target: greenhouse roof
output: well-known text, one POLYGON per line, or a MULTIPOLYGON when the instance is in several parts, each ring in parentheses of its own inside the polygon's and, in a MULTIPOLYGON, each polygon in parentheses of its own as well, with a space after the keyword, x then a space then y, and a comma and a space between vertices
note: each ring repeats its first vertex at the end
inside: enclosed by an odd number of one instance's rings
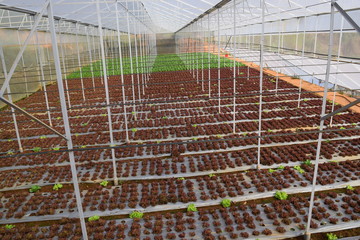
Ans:
MULTIPOLYGON (((119 8, 120 20, 126 21, 127 11, 154 32, 176 32, 207 15, 221 6, 222 14, 229 14, 230 19, 225 19, 220 29, 225 29, 231 27, 233 3, 228 0, 200 0, 196 1, 190 0, 142 0, 144 1, 132 0, 119 1, 111 0, 99 0, 101 14, 104 27, 111 29, 116 29, 116 15, 114 6, 117 1, 119 8)), ((312 16, 330 13, 330 0, 265 0, 265 22, 272 22, 281 19, 293 19, 306 16, 312 16)), ((54 15, 59 18, 80 22, 85 24, 98 25, 96 3, 98 1, 90 0, 52 0, 54 4, 54 15)), ((236 6, 236 19, 238 22, 238 26, 253 25, 261 22, 261 0, 239 0, 235 2, 236 6)), ((47 0, 0 0, 3 9, 15 9, 29 13, 40 12, 47 0)), ((339 0, 335 1, 356 21, 360 21, 360 17, 358 5, 358 0, 339 0)), ((11 15, 0 11, 1 21, 1 27, 10 21, 12 22, 12 27, 22 27, 26 26, 27 22, 21 15, 11 15)), ((122 24, 122 31, 128 31, 126 24, 122 24)), ((324 23, 328 23, 328 19, 324 19, 324 23)))

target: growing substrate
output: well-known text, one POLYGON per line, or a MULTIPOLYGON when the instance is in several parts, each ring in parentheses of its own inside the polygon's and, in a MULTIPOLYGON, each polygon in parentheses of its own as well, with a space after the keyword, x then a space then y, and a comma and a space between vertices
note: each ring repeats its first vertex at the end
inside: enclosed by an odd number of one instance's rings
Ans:
MULTIPOLYGON (((71 105, 69 113, 77 166, 86 218, 97 215, 104 219, 87 223, 90 239, 111 239, 124 237, 147 239, 227 239, 250 238, 285 238, 302 234, 306 222, 309 195, 315 157, 321 98, 313 93, 301 93, 300 107, 298 109, 298 89, 290 84, 279 79, 276 92, 276 78, 264 74, 264 88, 261 156, 262 170, 256 170, 259 96, 259 71, 238 64, 236 71, 236 131, 233 135, 233 74, 231 66, 221 68, 221 81, 217 80, 218 72, 214 63, 209 71, 207 59, 203 54, 191 54, 191 58, 198 57, 197 63, 204 62, 203 67, 197 64, 198 72, 189 72, 176 56, 162 56, 157 58, 154 69, 146 85, 135 85, 136 98, 134 102, 130 74, 124 75, 130 143, 125 142, 125 130, 120 75, 109 76, 111 108, 115 142, 115 146, 111 146, 105 104, 105 91, 100 74, 95 77, 95 89, 90 77, 84 79, 86 101, 83 100, 80 79, 67 79, 71 105), (122 183, 118 186, 103 187, 98 184, 104 180, 112 181, 113 173, 110 147, 115 149, 117 173, 122 183), (274 193, 279 190, 294 194, 304 192, 304 196, 295 196, 283 201, 275 200, 274 193), (134 209, 145 212, 144 220, 129 220, 129 215, 134 209), (221 199, 230 199, 235 203, 230 209, 219 206, 221 199), (199 212, 187 213, 186 208, 191 202, 199 207, 199 212), (220 113, 217 100, 219 83, 221 92, 220 113), (249 199, 259 199, 251 204, 246 204, 249 199), (211 78, 209 95, 209 72, 211 78)), ((71 184, 71 176, 65 141, 20 114, 17 115, 24 152, 19 154, 10 111, 9 107, 0 113, 1 137, 1 207, 0 218, 3 223, 16 225, 15 229, 7 230, 1 227, 1 239, 43 239, 58 235, 60 239, 77 239, 81 237, 74 195, 71 184), (31 193, 27 190, 33 185, 43 186, 39 192, 31 193), (65 187, 57 191, 51 189, 54 183, 63 183, 65 187)), ((360 114, 348 111, 334 116, 332 127, 326 128, 321 153, 321 162, 319 166, 318 190, 331 192, 319 193, 311 228, 313 232, 326 232, 348 228, 355 228, 359 222, 360 149, 359 130, 360 114), (348 186, 353 186, 354 190, 343 190, 348 186)), ((43 92, 40 91, 16 103, 47 123, 43 92)), ((49 85, 47 89, 54 128, 62 132, 63 126, 56 85, 49 85)), ((135 82, 145 79, 144 73, 139 72, 134 75, 135 82)), ((327 112, 332 108, 328 102, 327 112)))

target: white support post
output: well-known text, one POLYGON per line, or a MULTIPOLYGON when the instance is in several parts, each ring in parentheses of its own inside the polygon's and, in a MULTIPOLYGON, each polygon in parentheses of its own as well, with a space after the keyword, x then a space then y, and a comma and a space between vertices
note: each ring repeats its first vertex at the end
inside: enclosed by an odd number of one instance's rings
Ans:
POLYGON ((125 93, 124 78, 123 61, 122 50, 121 41, 120 28, 119 19, 118 6, 118 2, 116 2, 115 5, 116 16, 117 34, 117 38, 119 51, 120 69, 120 73, 122 88, 122 96, 124 115, 125 124, 126 138, 126 142, 129 143, 128 121, 127 116, 126 96, 125 93))
POLYGON ((234 20, 233 27, 233 134, 237 133, 236 132, 236 60, 235 55, 236 43, 235 38, 236 40, 236 2, 237 1, 233 0, 233 22, 234 20))
MULTIPOLYGON (((305 239, 310 240, 311 236, 310 230, 310 226, 312 218, 312 212, 314 205, 315 189, 317 181, 319 163, 321 147, 322 143, 322 137, 324 126, 324 121, 326 120, 320 119, 320 125, 317 145, 315 165, 311 192, 310 203, 307 222, 305 233, 305 239)), ((324 90, 323 98, 322 102, 321 119, 326 113, 326 104, 328 89, 328 85, 330 76, 331 66, 331 62, 333 43, 334 22, 335 8, 334 6, 335 0, 331 0, 331 4, 330 27, 329 38, 328 55, 327 59, 326 72, 324 90)))
POLYGON ((221 113, 221 85, 220 81, 221 77, 221 73, 220 66, 221 68, 220 49, 220 11, 218 7, 217 14, 217 20, 218 38, 218 112, 221 113))
MULTIPOLYGON (((342 17, 340 33, 339 40, 338 48, 337 59, 337 65, 336 63, 337 71, 336 71, 337 73, 339 69, 339 65, 341 49, 343 33, 344 22, 345 18, 343 17, 342 17)), ((337 87, 338 74, 336 74, 335 82, 332 101, 332 105, 331 112, 333 112, 335 107, 336 96, 337 92, 336 93, 337 87)), ((330 127, 332 127, 333 121, 333 114, 330 119, 330 124, 329 122, 330 127)))
POLYGON ((79 216, 82 232, 83 239, 87 240, 88 238, 82 205, 82 201, 79 188, 77 175, 77 171, 75 163, 75 158, 73 150, 73 145, 72 141, 69 121, 66 106, 62 75, 60 63, 59 53, 57 43, 53 12, 52 8, 52 4, 51 0, 47 7, 48 17, 49 21, 49 25, 51 36, 53 53, 56 72, 57 82, 61 107, 64 124, 65 131, 65 135, 67 139, 67 146, 70 151, 68 151, 71 170, 74 189, 79 216))
POLYGON ((208 15, 208 29, 209 33, 208 38, 209 36, 208 41, 208 94, 210 99, 211 95, 211 62, 210 64, 211 59, 210 54, 211 56, 210 49, 211 38, 210 21, 210 15, 208 15))
POLYGON ((318 25, 319 19, 319 15, 316 16, 315 32, 314 47, 313 54, 314 52, 313 56, 314 58, 318 57, 316 55, 317 47, 318 31, 318 25))
MULTIPOLYGON (((110 138, 110 142, 111 146, 114 146, 114 139, 113 135, 112 118, 110 104, 110 97, 108 84, 107 69, 105 58, 105 51, 103 35, 102 22, 101 20, 99 0, 97 0, 96 3, 97 14, 98 22, 99 33, 100 49, 102 58, 100 59, 102 60, 103 72, 105 88, 106 100, 106 105, 108 120, 109 132, 110 138)), ((114 181, 114 185, 118 185, 117 170, 115 152, 114 148, 111 149, 112 154, 113 174, 114 181)))
POLYGON ((47 90, 44 73, 43 66, 41 59, 41 49, 39 43, 38 36, 38 32, 36 32, 36 43, 38 55, 38 59, 40 68, 40 79, 44 93, 46 105, 46 109, 48 117, 50 127, 51 126, 53 126, 52 123, 50 108, 48 98, 47 90))
MULTIPOLYGON (((279 19, 279 24, 278 29, 279 27, 278 36, 278 49, 277 53, 279 58, 280 56, 280 49, 281 41, 282 29, 281 31, 279 30, 283 28, 283 27, 281 23, 283 22, 281 21, 283 20, 279 19), (281 28, 280 26, 281 24, 281 28)), ((276 84, 275 89, 276 87, 275 93, 276 91, 276 96, 279 96, 277 95, 278 93, 279 74, 279 71, 280 69, 276 71, 276 84)))
MULTIPOLYGON (((22 145, 19 131, 17 121, 15 110, 15 109, 11 107, 11 111, 14 124, 16 136, 20 152, 23 152, 23 148, 22 145)), ((5 62, 5 57, 4 55, 2 46, 0 46, 0 56, 3 70, 5 79, 6 79, 7 75, 6 63, 5 62)), ((8 84, 7 89, 8 99, 12 104, 12 99, 10 86, 8 84)))
POLYGON ((128 4, 128 0, 126 0, 127 16, 127 32, 128 38, 129 56, 130 65, 131 77, 132 92, 133 104, 133 109, 135 121, 137 117, 136 108, 135 86, 134 81, 134 72, 132 56, 132 51, 131 46, 132 48, 130 33, 130 28, 129 15, 128 4))
POLYGON ((204 91, 204 38, 203 21, 203 17, 201 20, 201 57, 202 55, 201 60, 201 79, 202 91, 204 91))
POLYGON ((262 103, 263 95, 262 97, 263 91, 263 75, 264 55, 264 32, 265 24, 264 20, 265 16, 265 0, 261 0, 262 16, 262 25, 260 47, 260 78, 259 105, 259 114, 258 135, 258 139, 257 160, 257 169, 260 169, 261 165, 261 140, 262 120, 262 103))
MULTIPOLYGON (((26 93, 25 94, 27 98, 29 95, 29 91, 27 77, 25 66, 25 62, 22 54, 21 59, 22 69, 25 85, 25 89, 26 93)), ((19 48, 21 48, 20 34, 19 33, 20 29, 19 29, 15 32, 17 33, 17 37, 19 48)))
POLYGON ((77 53, 78 63, 80 74, 80 78, 82 91, 83 101, 86 101, 84 85, 83 78, 82 68, 80 54, 78 39, 79 24, 77 23, 75 23, 76 29, 76 35, 75 33, 76 43, 77 53))
MULTIPOLYGON (((304 64, 304 51, 305 51, 306 29, 307 23, 306 25, 307 15, 307 7, 306 9, 307 4, 306 1, 308 0, 305 0, 304 9, 305 13, 304 14, 304 24, 303 37, 302 48, 301 65, 303 68, 304 64)), ((302 77, 300 77, 299 93, 298 98, 298 106, 296 107, 300 108, 301 98, 302 85, 303 81, 302 77)))
POLYGON ((139 35, 140 44, 139 42, 140 52, 140 57, 141 65, 140 63, 141 75, 141 82, 142 90, 142 94, 145 95, 145 90, 144 77, 145 73, 144 68, 144 62, 143 53, 144 55, 143 48, 143 39, 142 35, 144 34, 140 33, 139 32, 140 37, 139 35))
POLYGON ((135 43, 134 45, 135 49, 136 67, 137 84, 138 96, 139 102, 141 102, 141 89, 140 80, 139 71, 138 54, 138 40, 137 36, 138 34, 138 30, 137 23, 134 23, 134 34, 135 38, 134 39, 135 43))
POLYGON ((93 89, 95 92, 95 87, 94 72, 93 67, 92 50, 91 43, 90 43, 88 27, 86 27, 86 32, 87 44, 89 56, 90 63, 90 67, 92 82, 93 89))
MULTIPOLYGON (((67 97, 68 103, 68 107, 71 108, 70 92, 69 90, 67 76, 67 70, 66 66, 65 57, 66 54, 64 48, 62 38, 63 40, 63 37, 61 33, 61 28, 59 31, 60 49, 62 57, 62 63, 65 73, 65 89, 67 97)), ((59 27, 60 25, 60 20, 59 22, 59 27)))
POLYGON ((196 83, 199 84, 199 57, 198 52, 199 54, 198 50, 199 52, 198 48, 199 44, 199 28, 197 24, 196 26, 196 30, 195 28, 196 32, 195 45, 195 50, 196 66, 196 83))

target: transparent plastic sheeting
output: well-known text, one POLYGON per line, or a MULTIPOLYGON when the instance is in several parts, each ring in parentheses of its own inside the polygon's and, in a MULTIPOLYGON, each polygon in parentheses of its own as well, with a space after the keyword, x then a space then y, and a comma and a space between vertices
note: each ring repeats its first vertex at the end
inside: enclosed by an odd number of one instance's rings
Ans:
MULTIPOLYGON (((118 7, 120 22, 125 23, 120 25, 120 31, 132 33, 134 28, 127 29, 127 11, 130 12, 131 23, 135 24, 135 18, 146 24, 147 28, 151 29, 155 32, 155 27, 152 22, 141 1, 134 0, 122 1, 99 0, 100 10, 102 21, 102 26, 105 28, 115 30, 117 29, 116 22, 115 4, 118 2, 118 7)), ((98 0, 52 0, 53 6, 54 16, 64 19, 96 26, 98 25, 97 12, 96 4, 98 0)), ((11 7, 23 10, 37 13, 40 12, 47 0, 0 0, 0 28, 31 28, 32 24, 32 19, 26 18, 26 16, 18 12, 6 11, 11 7), (2 8, 1 5, 5 5, 2 8)), ((43 26, 47 27, 46 21, 44 21, 43 26)))
MULTIPOLYGON (((324 59, 312 58, 304 56, 304 57, 297 55, 285 54, 270 52, 264 52, 264 60, 266 64, 265 68, 269 68, 280 73, 283 73, 290 76, 298 76, 307 81, 310 82, 318 80, 325 81, 326 65, 326 60, 324 59)), ((333 84, 337 84, 348 89, 360 89, 360 69, 360 65, 356 63, 346 63, 334 61, 331 61, 331 66, 329 82, 333 84)), ((260 64, 259 57, 260 52, 255 50, 241 49, 236 49, 236 51, 230 48, 225 49, 237 57, 246 61, 253 62, 258 65, 260 64)))

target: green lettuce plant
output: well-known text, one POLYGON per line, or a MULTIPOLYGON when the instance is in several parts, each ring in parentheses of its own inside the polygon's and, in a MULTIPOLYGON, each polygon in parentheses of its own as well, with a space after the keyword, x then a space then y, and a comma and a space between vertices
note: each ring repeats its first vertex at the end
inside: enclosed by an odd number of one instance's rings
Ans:
POLYGON ((29 190, 30 193, 34 193, 40 190, 41 188, 41 187, 37 185, 35 185, 31 186, 31 188, 29 190))
POLYGON ((305 173, 305 171, 299 166, 294 166, 295 171, 296 170, 301 174, 305 173))
POLYGON ((129 217, 133 219, 136 218, 142 218, 144 214, 144 213, 137 211, 132 211, 134 212, 130 213, 129 217))
POLYGON ((224 199, 221 201, 221 205, 226 208, 231 206, 231 200, 228 199, 224 199))
POLYGON ((5 224, 5 229, 10 230, 16 227, 14 226, 16 225, 8 224, 6 226, 5 224))
POLYGON ((88 218, 88 220, 89 222, 94 221, 96 221, 100 219, 101 218, 97 215, 95 215, 88 218))
POLYGON ((337 240, 338 238, 335 234, 331 233, 327 233, 326 235, 328 240, 337 240))
POLYGON ((275 198, 276 198, 280 200, 286 200, 288 198, 288 194, 286 192, 280 191, 276 191, 275 196, 274 194, 275 198))
POLYGON ((190 212, 197 212, 197 208, 196 208, 195 204, 189 204, 187 208, 187 211, 190 212))
POLYGON ((63 186, 61 183, 57 183, 53 186, 53 190, 57 190, 56 191, 64 187, 63 186))
POLYGON ((101 186, 106 187, 107 186, 109 182, 105 180, 103 180, 100 184, 101 186))

